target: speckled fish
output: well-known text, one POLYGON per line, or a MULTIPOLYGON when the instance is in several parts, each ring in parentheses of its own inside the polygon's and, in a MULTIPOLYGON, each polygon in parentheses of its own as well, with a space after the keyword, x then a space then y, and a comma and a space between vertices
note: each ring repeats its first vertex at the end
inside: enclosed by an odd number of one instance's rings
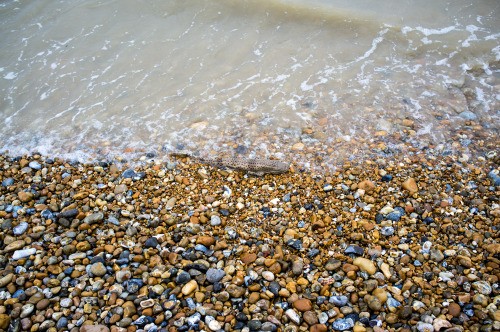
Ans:
POLYGON ((210 165, 219 168, 229 168, 244 171, 250 174, 261 176, 265 174, 281 174, 289 171, 290 165, 281 161, 261 158, 240 158, 230 157, 208 158, 196 157, 189 153, 173 153, 170 155, 174 156, 189 157, 202 163, 210 165))

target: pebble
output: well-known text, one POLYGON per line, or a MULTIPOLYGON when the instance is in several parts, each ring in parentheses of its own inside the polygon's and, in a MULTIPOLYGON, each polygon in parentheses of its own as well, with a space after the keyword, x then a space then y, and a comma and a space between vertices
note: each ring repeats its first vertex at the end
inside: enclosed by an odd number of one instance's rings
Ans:
POLYGON ((434 328, 432 324, 428 323, 418 322, 417 325, 417 331, 422 332, 433 332, 434 330, 434 328))
POLYGON ((107 270, 105 266, 101 262, 97 262, 97 263, 92 264, 90 268, 90 273, 94 276, 102 277, 103 276, 107 273, 107 270))
POLYGON ((33 255, 36 253, 36 249, 34 248, 28 248, 30 249, 17 250, 13 253, 12 258, 12 259, 17 260, 33 255))
POLYGON ((209 282, 214 283, 219 281, 224 277, 226 273, 222 270, 218 269, 214 269, 210 268, 212 269, 208 269, 206 273, 206 277, 209 282))
POLYGON ((285 313, 289 318, 291 321, 297 325, 300 325, 301 319, 299 315, 292 309, 287 309, 285 312, 285 313))
POLYGON ((2 185, 3 187, 7 187, 13 185, 15 182, 14 178, 7 178, 2 181, 2 185))
POLYGON ((352 319, 348 318, 347 319, 339 318, 340 319, 336 319, 332 324, 332 328, 336 331, 343 331, 351 329, 354 325, 354 323, 352 319))
POLYGON ((33 161, 29 162, 29 167, 35 170, 37 170, 41 169, 41 164, 37 161, 33 161))
POLYGON ((366 272, 371 275, 374 274, 377 270, 376 266, 375 265, 371 260, 361 257, 357 257, 353 262, 353 265, 358 266, 361 270, 366 272))

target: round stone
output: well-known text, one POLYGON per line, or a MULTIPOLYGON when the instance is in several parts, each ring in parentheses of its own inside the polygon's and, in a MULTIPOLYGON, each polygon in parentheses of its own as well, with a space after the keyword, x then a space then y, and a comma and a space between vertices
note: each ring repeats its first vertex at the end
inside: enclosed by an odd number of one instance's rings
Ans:
POLYGON ((191 275, 188 273, 184 271, 181 271, 177 276, 175 280, 177 284, 185 284, 191 280, 191 275))
POLYGON ((156 237, 152 237, 148 239, 147 239, 145 243, 145 247, 148 248, 155 248, 157 247, 159 243, 157 238, 156 237))
POLYGON ((220 217, 216 215, 212 215, 211 218, 210 224, 213 226, 217 226, 221 225, 221 221, 220 217))
POLYGON ((41 164, 37 161, 31 161, 28 166, 33 169, 36 170, 42 169, 41 168, 41 164))
POLYGON ((101 277, 105 275, 107 272, 105 265, 100 262, 99 262, 92 264, 90 268, 90 271, 93 276, 101 277))
POLYGON ((293 302, 293 307, 302 312, 308 311, 312 309, 312 302, 308 299, 300 299, 293 302))

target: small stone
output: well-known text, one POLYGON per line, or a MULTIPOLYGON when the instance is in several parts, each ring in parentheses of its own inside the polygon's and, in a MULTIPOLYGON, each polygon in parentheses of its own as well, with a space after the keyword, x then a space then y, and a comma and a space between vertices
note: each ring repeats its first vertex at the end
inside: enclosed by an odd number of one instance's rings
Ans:
POLYGON ((109 328, 107 326, 103 325, 84 325, 80 328, 80 332, 110 332, 109 328))
POLYGON ((368 296, 368 299, 367 297, 366 302, 369 308, 374 311, 380 311, 380 310, 382 307, 382 305, 379 299, 375 296, 368 296))
POLYGON ((123 311, 123 317, 132 317, 137 311, 135 305, 132 301, 127 301, 122 305, 123 311))
POLYGON ((225 276, 225 272, 222 270, 218 269, 214 269, 210 268, 212 269, 208 269, 206 273, 206 277, 209 282, 214 283, 219 281, 225 276))
POLYGON ((456 303, 454 302, 449 305, 448 310, 451 316, 452 315, 453 317, 457 317, 459 316, 461 312, 461 307, 456 303))
POLYGON ((432 324, 428 323, 418 322, 417 325, 417 331, 422 332, 434 332, 434 328, 432 324))
POLYGON ((285 311, 285 313, 289 318, 291 321, 297 325, 300 325, 300 321, 301 321, 300 317, 293 309, 289 309, 285 311))
POLYGON ((127 185, 123 184, 118 184, 120 185, 116 185, 114 189, 114 194, 116 195, 121 194, 127 192, 128 188, 127 185))
POLYGON ((323 324, 316 324, 312 326, 311 325, 310 332, 327 332, 328 330, 327 326, 323 324))
POLYGON ((358 189, 359 188, 363 190, 368 193, 375 189, 376 187, 376 186, 372 181, 368 180, 363 180, 365 181, 361 181, 358 185, 358 189))
POLYGON ((183 285, 187 283, 191 280, 191 276, 188 272, 182 271, 176 276, 175 280, 177 284, 179 284, 183 285))
POLYGON ((409 178, 402 184, 402 188, 411 192, 414 193, 418 191, 418 187, 416 182, 414 178, 409 178))
POLYGON ((453 327, 453 325, 448 321, 443 319, 437 318, 435 320, 434 318, 433 325, 434 331, 441 331, 441 329, 445 330, 445 329, 453 327))
POLYGON ((342 295, 340 296, 334 296, 330 297, 329 301, 334 304, 334 305, 338 307, 342 307, 346 305, 348 301, 348 300, 347 296, 342 295))
POLYGON ((245 253, 240 256, 240 260, 246 265, 248 265, 252 263, 257 259, 257 255, 254 253, 245 253))
POLYGON ((198 236, 196 243, 199 244, 201 244, 208 248, 209 247, 214 244, 215 244, 215 240, 213 237, 209 236, 198 236))
POLYGON ((36 249, 34 248, 28 248, 30 249, 19 250, 15 251, 12 257, 12 259, 17 260, 28 257, 31 255, 33 255, 36 253, 36 249))
POLYGON ((63 218, 71 220, 76 217, 79 213, 79 210, 77 209, 71 209, 61 212, 60 216, 63 218))
POLYGON ((221 221, 220 217, 216 215, 212 215, 211 218, 210 224, 213 226, 217 226, 221 225, 221 221))
POLYGON ((21 202, 25 203, 29 202, 34 199, 34 194, 31 192, 26 192, 22 191, 18 193, 18 197, 21 202))
POLYGON ((431 250, 430 248, 430 256, 431 260, 438 262, 440 262, 444 259, 444 255, 443 254, 440 250, 432 248, 431 250))
POLYGON ((467 110, 468 111, 464 111, 458 114, 458 116, 466 120, 471 121, 475 121, 477 119, 477 115, 472 112, 467 110))
POLYGON ((318 322, 318 318, 314 312, 312 311, 306 311, 305 313, 304 311, 303 317, 304 321, 311 326, 317 324, 318 322))
POLYGON ((354 254, 358 256, 359 256, 363 255, 364 251, 365 250, 361 247, 356 245, 350 245, 345 249, 344 254, 354 254))
POLYGON ((7 245, 4 250, 6 252, 11 252, 13 251, 22 249, 25 245, 25 241, 23 240, 17 240, 7 245))
POLYGON ((14 178, 7 178, 2 181, 2 185, 3 187, 7 187, 13 185, 15 182, 14 178))
POLYGON ((41 299, 36 305, 36 309, 39 310, 43 310, 48 307, 50 303, 49 299, 45 298, 43 299, 41 299))
POLYGON ((266 271, 262 272, 262 277, 267 281, 273 281, 275 277, 273 273, 269 271, 266 271))
POLYGON ((312 302, 308 299, 300 299, 293 302, 293 307, 298 310, 303 312, 308 311, 312 309, 312 302))
POLYGON ((239 298, 245 294, 245 288, 238 286, 234 284, 230 284, 226 289, 229 294, 234 298, 239 298))
POLYGON ((299 151, 303 150, 305 146, 304 144, 299 142, 300 143, 296 143, 292 146, 292 150, 295 151, 299 151))
POLYGON ((91 214, 86 216, 83 220, 83 223, 88 223, 86 224, 92 225, 101 221, 105 218, 104 217, 103 213, 99 212, 97 213, 91 214))
POLYGON ((41 164, 37 161, 31 161, 28 166, 33 169, 36 170, 40 170, 41 168, 41 164))
POLYGON ((3 329, 5 332, 9 326, 10 322, 10 317, 8 315, 4 314, 0 314, 0 329, 3 329))
POLYGON ((198 286, 196 280, 192 280, 190 281, 182 287, 182 294, 186 295, 186 296, 190 294, 194 291, 195 291, 198 286))
POLYGON ((97 276, 100 277, 104 276, 107 272, 107 270, 105 266, 101 262, 97 262, 93 264, 92 264, 90 268, 90 272, 91 272, 93 276, 97 276))
POLYGON ((148 239, 147 239, 144 245, 147 248, 155 248, 157 247, 159 243, 157 238, 156 237, 152 237, 148 239))
POLYGON ((18 236, 24 234, 28 228, 28 223, 24 221, 23 220, 20 224, 13 228, 13 231, 14 235, 18 236))
POLYGON ((1 278, 0 279, 0 288, 2 288, 8 285, 12 280, 14 276, 14 274, 12 273, 10 273, 5 276, 1 278))
POLYGON ((294 275, 298 276, 302 274, 304 269, 304 264, 302 260, 297 260, 293 262, 292 267, 292 271, 294 275))
POLYGON ((488 295, 492 293, 492 288, 489 284, 489 283, 483 280, 472 283, 472 286, 475 290, 484 295, 488 295))
POLYGON ((354 325, 354 324, 353 320, 349 318, 345 319, 343 318, 339 318, 332 323, 332 328, 337 331, 343 331, 351 329, 354 325))
POLYGON ((358 257, 353 261, 353 265, 357 266, 362 270, 360 271, 364 271, 371 275, 374 275, 372 274, 376 273, 377 269, 375 265, 371 260, 362 257, 358 257))
POLYGON ((251 331, 257 331, 261 329, 262 325, 262 323, 258 320, 250 320, 247 325, 251 331))
POLYGON ((373 296, 377 297, 382 305, 387 301, 388 297, 388 293, 382 288, 376 288, 372 293, 373 296))

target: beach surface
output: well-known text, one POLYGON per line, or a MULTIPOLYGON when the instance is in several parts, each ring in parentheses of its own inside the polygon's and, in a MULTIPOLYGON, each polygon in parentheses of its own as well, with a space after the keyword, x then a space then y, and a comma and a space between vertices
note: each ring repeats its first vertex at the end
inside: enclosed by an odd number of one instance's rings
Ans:
MULTIPOLYGON (((470 122, 457 136, 452 150, 440 150, 435 147, 385 157, 377 155, 339 161, 334 170, 311 171, 290 160, 291 170, 284 174, 255 177, 242 172, 215 168, 184 158, 164 161, 145 154, 136 160, 120 159, 82 163, 35 154, 28 156, 0 155, 0 240, 0 329, 7 331, 273 331, 500 331, 500 256, 499 229, 500 222, 498 137, 470 122)), ((312 151, 295 151, 303 157, 312 151)))

